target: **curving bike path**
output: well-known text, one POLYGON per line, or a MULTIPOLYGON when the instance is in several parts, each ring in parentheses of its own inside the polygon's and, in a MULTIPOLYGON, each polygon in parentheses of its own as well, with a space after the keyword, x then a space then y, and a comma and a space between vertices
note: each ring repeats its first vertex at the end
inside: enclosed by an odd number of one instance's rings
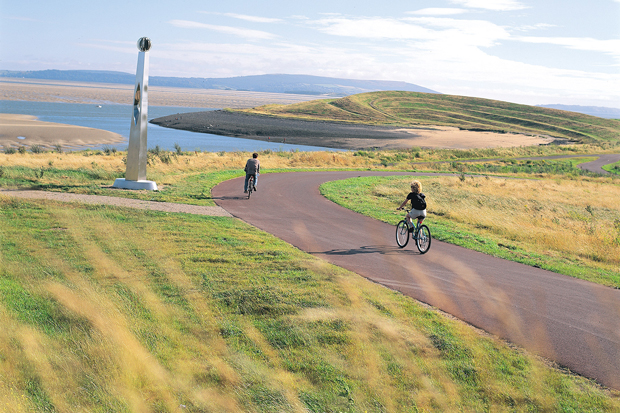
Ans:
POLYGON ((620 154, 606 154, 604 155, 599 155, 599 158, 593 161, 586 163, 580 164, 579 167, 585 170, 597 173, 603 174, 607 174, 611 173, 601 168, 609 164, 615 163, 620 161, 620 154))
MULTIPOLYGON (((323 182, 360 176, 381 175, 413 175, 409 173, 353 172, 322 172, 269 174, 260 176, 258 190, 249 201, 242 192, 243 178, 226 181, 213 188, 212 194, 217 204, 233 215, 288 242, 304 251, 359 274, 371 280, 438 308, 484 330, 557 362, 573 371, 596 380, 606 386, 620 390, 620 290, 606 287, 501 259, 435 240, 427 254, 421 256, 412 243, 402 250, 397 247, 395 241, 395 227, 361 215, 334 204, 320 195, 318 187, 323 182)), ((432 232, 433 223, 430 218, 427 222, 432 232)))

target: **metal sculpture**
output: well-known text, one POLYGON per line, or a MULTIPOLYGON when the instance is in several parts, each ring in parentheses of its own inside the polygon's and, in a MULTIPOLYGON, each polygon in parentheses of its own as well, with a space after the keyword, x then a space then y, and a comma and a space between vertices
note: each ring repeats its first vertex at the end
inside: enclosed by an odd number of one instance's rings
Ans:
POLYGON ((137 44, 139 51, 138 62, 136 74, 136 82, 134 96, 133 109, 127 157, 125 178, 119 178, 115 180, 114 187, 126 189, 136 189, 157 190, 157 186, 155 182, 146 180, 147 151, 148 99, 148 67, 149 57, 148 52, 151 47, 151 39, 144 37, 138 40, 137 44))

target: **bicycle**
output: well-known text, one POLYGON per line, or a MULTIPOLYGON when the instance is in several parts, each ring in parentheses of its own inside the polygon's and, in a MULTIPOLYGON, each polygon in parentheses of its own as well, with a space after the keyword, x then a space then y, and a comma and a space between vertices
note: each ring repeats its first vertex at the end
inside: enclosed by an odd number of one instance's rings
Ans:
MULTIPOLYGON (((421 254, 425 254, 430 249, 431 243, 431 236, 430 229, 425 225, 420 223, 419 221, 410 228, 405 218, 396 225, 396 240, 397 244, 400 248, 404 248, 408 244, 409 238, 409 233, 411 233, 411 238, 415 240, 417 248, 421 254)), ((416 220, 417 218, 411 218, 416 220)))
POLYGON ((247 194, 248 199, 250 198, 252 193, 254 189, 254 185, 255 179, 253 175, 251 175, 248 180, 247 192, 248 196, 247 194))

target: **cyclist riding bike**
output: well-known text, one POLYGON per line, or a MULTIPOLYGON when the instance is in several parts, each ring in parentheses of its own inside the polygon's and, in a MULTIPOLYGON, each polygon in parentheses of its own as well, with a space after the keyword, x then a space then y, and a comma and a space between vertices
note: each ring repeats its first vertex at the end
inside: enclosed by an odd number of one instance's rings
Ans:
POLYGON ((248 189, 248 181, 251 176, 255 177, 254 178, 254 184, 252 189, 255 191, 257 190, 256 185, 257 187, 257 179, 260 172, 260 163, 258 159, 257 160, 258 154, 253 152, 252 158, 247 161, 244 169, 246 174, 244 185, 244 193, 247 193, 248 189))
POLYGON ((425 195, 421 192, 422 188, 420 181, 416 180, 411 182, 411 192, 407 196, 403 203, 396 209, 401 211, 410 200, 411 202, 411 210, 406 214, 406 219, 410 233, 414 227, 412 221, 413 218, 417 218, 420 226, 426 216, 426 204, 425 195))

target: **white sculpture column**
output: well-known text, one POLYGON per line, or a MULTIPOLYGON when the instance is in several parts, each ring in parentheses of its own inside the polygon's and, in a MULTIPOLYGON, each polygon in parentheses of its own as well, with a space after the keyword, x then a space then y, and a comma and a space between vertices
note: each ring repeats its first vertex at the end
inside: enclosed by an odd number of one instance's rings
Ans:
POLYGON ((125 189, 144 190, 157 190, 157 185, 155 182, 146 180, 147 153, 148 97, 148 62, 149 57, 148 52, 151 46, 151 41, 146 37, 138 39, 138 46, 139 52, 137 69, 136 74, 136 83, 134 93, 134 100, 127 157, 125 178, 117 178, 114 183, 113 187, 125 189))

